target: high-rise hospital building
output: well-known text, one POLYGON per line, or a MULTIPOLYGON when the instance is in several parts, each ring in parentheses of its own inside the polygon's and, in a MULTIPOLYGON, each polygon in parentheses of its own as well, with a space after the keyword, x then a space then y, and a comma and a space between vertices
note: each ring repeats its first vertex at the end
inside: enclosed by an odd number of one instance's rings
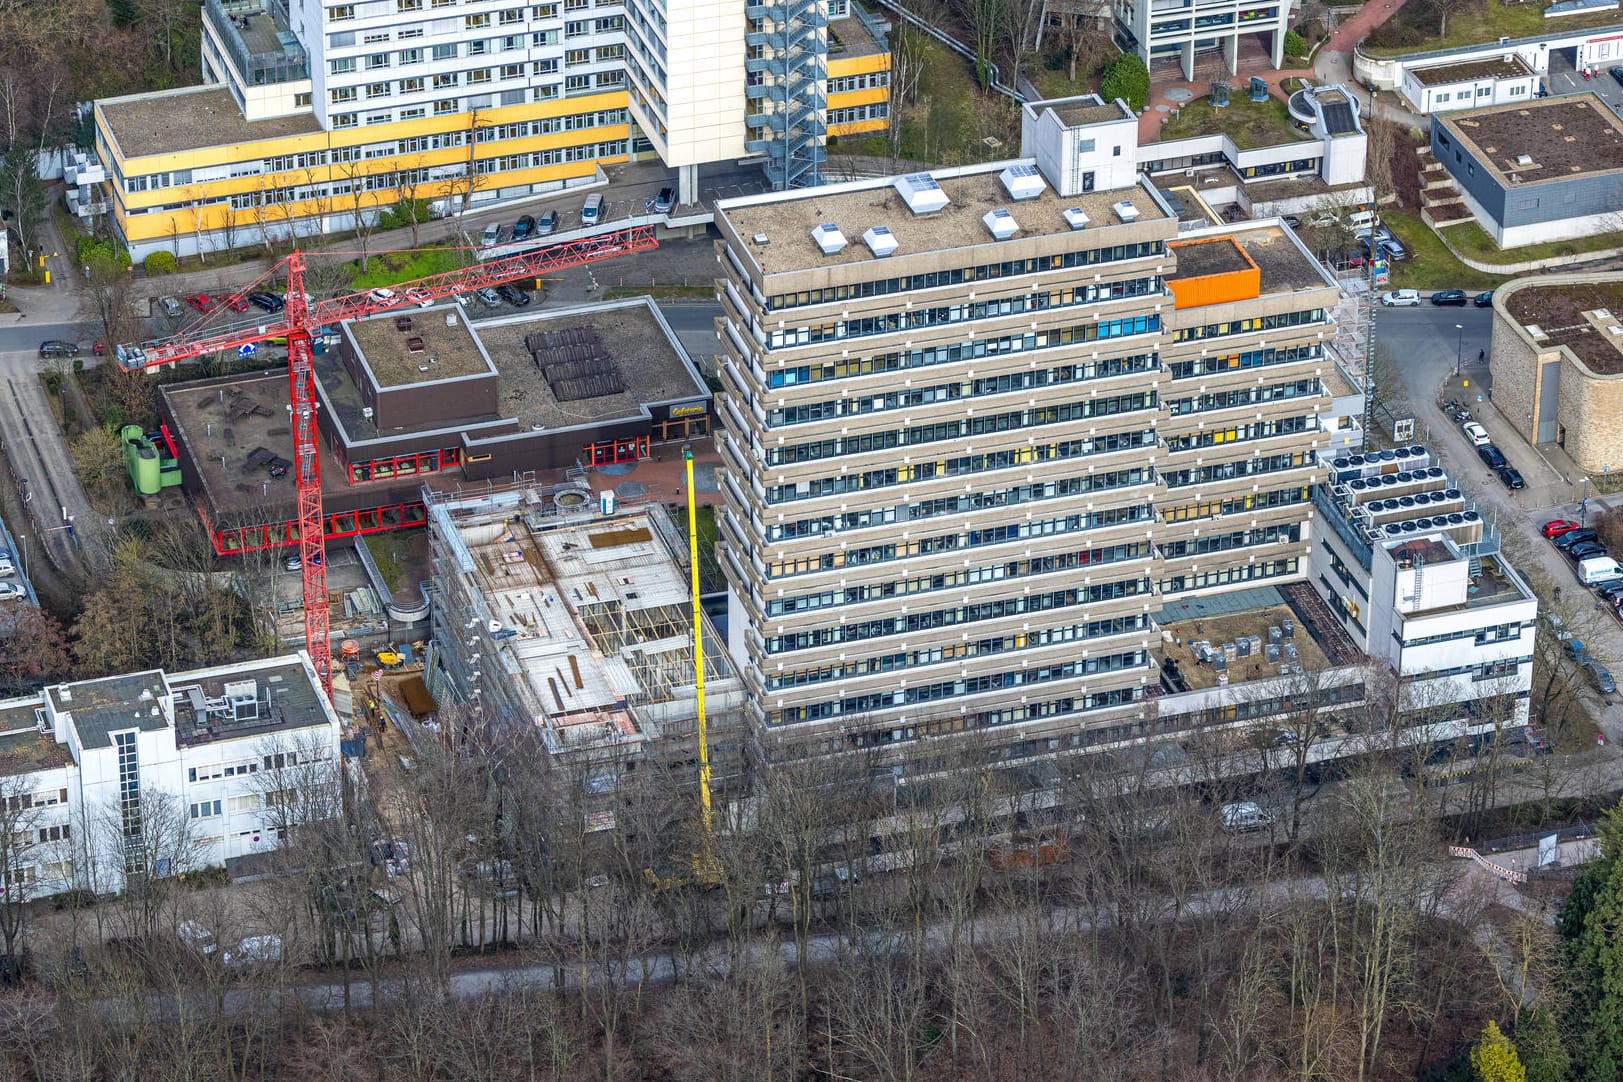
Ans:
POLYGON ((718 408, 723 459, 720 549, 729 592, 728 636, 767 740, 818 748, 901 745, 928 736, 1000 728, 997 745, 1047 738, 1075 748, 1144 716, 1146 701, 1159 693, 1160 623, 1208 598, 1305 579, 1311 487, 1325 475, 1314 452, 1332 446, 1336 363, 1326 356, 1337 284, 1278 221, 1193 229, 1134 167, 1135 118, 1120 105, 1076 98, 1060 103, 1055 145, 1026 149, 1033 159, 720 201, 724 362, 718 408))
POLYGON ((205 0, 202 13, 205 86, 98 101, 95 106, 96 160, 73 165, 67 178, 76 208, 108 214, 136 259, 161 248, 188 255, 337 230, 406 198, 426 200, 444 211, 589 184, 604 165, 656 157, 678 171, 680 203, 696 201, 699 165, 760 157, 775 188, 817 183, 828 137, 884 130, 889 114, 889 58, 882 25, 844 0, 777 0, 749 5, 710 0, 205 0))

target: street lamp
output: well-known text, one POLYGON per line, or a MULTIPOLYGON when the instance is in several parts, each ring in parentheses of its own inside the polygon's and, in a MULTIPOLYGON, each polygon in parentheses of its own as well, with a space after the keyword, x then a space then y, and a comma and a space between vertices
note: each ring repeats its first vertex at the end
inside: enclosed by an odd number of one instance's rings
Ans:
POLYGON ((1461 368, 1463 351, 1463 324, 1456 324, 1457 338, 1457 342, 1456 365, 1454 373, 1455 377, 1459 377, 1461 368))

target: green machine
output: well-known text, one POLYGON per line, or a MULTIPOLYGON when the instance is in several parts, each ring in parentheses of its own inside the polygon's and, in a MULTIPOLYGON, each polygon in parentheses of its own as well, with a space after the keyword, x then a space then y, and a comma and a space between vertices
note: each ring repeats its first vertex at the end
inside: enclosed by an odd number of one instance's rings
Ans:
POLYGON ((167 448, 136 425, 125 425, 120 432, 127 472, 137 493, 143 496, 156 496, 165 488, 181 486, 182 481, 180 467, 175 458, 167 453, 167 448))

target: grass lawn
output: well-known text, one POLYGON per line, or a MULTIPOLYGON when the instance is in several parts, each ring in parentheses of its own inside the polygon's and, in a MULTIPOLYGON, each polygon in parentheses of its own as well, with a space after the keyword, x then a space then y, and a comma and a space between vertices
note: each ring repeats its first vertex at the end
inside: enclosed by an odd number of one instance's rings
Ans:
POLYGON ((1617 24, 1620 17, 1616 10, 1566 15, 1557 20, 1559 27, 1552 27, 1552 21, 1544 18, 1545 3, 1506 4, 1498 0, 1488 0, 1475 8, 1457 11, 1448 18, 1446 36, 1437 34, 1438 22, 1423 4, 1407 4, 1386 24, 1376 29, 1363 44, 1363 51, 1372 56, 1393 56, 1497 41, 1501 37, 1515 39, 1537 36, 1558 29, 1563 32, 1617 24))
POLYGON ((1204 95, 1184 104, 1175 115, 1161 126, 1160 139, 1166 141, 1220 133, 1227 134, 1239 150, 1274 145, 1310 138, 1291 124, 1286 103, 1271 96, 1263 102, 1250 101, 1243 86, 1236 86, 1227 107, 1215 108, 1204 95))
POLYGON ((372 289, 390 286, 462 268, 464 256, 459 250, 433 249, 410 255, 392 253, 371 256, 366 274, 361 273, 358 260, 354 264, 355 274, 350 283, 355 290, 372 289))
POLYGON ((385 585, 392 591, 399 589, 406 565, 417 559, 413 553, 413 531, 378 533, 367 537, 366 543, 385 585))
POLYGON ((1510 249, 1500 249, 1478 223, 1473 221, 1452 227, 1447 231, 1450 240, 1470 257, 1486 262, 1511 264, 1534 260, 1579 255, 1623 246, 1623 234, 1607 233, 1572 239, 1547 242, 1510 249))
MULTIPOLYGON (((1449 288, 1476 290, 1492 288, 1505 281, 1507 277, 1488 274, 1469 267, 1459 261, 1432 230, 1420 219, 1395 209, 1382 209, 1381 219, 1411 252, 1411 259, 1395 265, 1392 275, 1392 288, 1434 289, 1449 288)), ((1453 237, 1461 227, 1455 227, 1449 234, 1453 237)))
MULTIPOLYGON (((952 166, 998 160, 1018 154, 1020 138, 1018 111, 999 94, 984 94, 977 88, 971 63, 932 39, 925 39, 922 48, 924 60, 915 101, 903 104, 899 158, 952 166), (987 136, 999 141, 995 148, 982 142, 987 136)), ((883 135, 851 136, 829 141, 831 157, 843 154, 891 157, 890 139, 883 135)))

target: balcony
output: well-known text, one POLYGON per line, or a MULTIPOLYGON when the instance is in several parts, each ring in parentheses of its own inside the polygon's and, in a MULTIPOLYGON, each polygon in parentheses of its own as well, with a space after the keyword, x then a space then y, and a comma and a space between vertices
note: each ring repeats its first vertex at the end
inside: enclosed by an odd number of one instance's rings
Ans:
POLYGON ((310 79, 308 56, 291 29, 285 0, 205 0, 202 19, 227 53, 227 59, 245 86, 258 86, 310 79))

